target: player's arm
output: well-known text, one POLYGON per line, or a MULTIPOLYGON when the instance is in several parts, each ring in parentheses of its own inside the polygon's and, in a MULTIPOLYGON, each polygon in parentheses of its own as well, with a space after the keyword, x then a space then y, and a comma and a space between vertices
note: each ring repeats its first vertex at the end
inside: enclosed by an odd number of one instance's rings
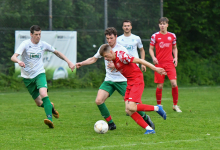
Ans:
POLYGON ((95 63, 95 62, 99 59, 95 57, 91 57, 81 62, 78 62, 76 65, 77 68, 79 68, 83 66, 88 65, 95 63))
POLYGON ((178 52, 177 45, 174 45, 172 48, 172 50, 174 58, 173 60, 175 67, 177 67, 178 61, 178 52))
POLYGON ((146 66, 154 71, 158 72, 160 74, 166 75, 166 73, 164 69, 162 68, 156 67, 152 64, 142 59, 136 58, 134 58, 132 62, 135 63, 137 63, 142 64, 146 66))
POLYGON ((20 54, 14 53, 11 58, 12 61, 19 64, 19 66, 26 68, 25 67, 25 63, 20 60, 17 58, 19 55, 20 54))
POLYGON ((152 59, 154 64, 158 64, 158 61, 154 54, 154 46, 150 45, 149 48, 149 53, 152 59))
POLYGON ((75 66, 65 55, 60 52, 56 50, 53 52, 57 57, 58 57, 63 60, 67 62, 69 67, 72 71, 74 70, 75 66))
MULTIPOLYGON (((139 48, 141 57, 141 59, 145 60, 145 51, 143 47, 141 48, 139 48)), ((146 72, 146 67, 143 65, 141 65, 141 70, 145 72, 146 72)))

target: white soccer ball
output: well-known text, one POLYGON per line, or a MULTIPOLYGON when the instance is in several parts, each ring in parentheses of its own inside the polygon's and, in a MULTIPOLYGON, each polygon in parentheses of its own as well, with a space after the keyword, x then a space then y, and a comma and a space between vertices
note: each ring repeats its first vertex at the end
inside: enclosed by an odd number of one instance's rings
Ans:
POLYGON ((105 121, 101 120, 100 120, 96 122, 94 126, 95 133, 96 132, 102 134, 106 133, 108 130, 108 125, 105 121))

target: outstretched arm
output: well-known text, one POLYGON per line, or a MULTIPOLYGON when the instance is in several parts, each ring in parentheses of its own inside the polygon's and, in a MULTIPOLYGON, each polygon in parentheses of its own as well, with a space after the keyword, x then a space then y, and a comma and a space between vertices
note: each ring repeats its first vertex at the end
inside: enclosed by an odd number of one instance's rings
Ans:
POLYGON ((19 55, 20 54, 14 53, 11 58, 12 61, 19 64, 19 66, 26 68, 25 67, 25 63, 21 61, 17 58, 19 55))
POLYGON ((76 65, 77 69, 83 66, 88 65, 95 63, 98 59, 99 58, 91 57, 89 58, 84 61, 76 63, 76 65))
POLYGON ((54 53, 56 56, 63 60, 67 62, 69 67, 72 71, 74 70, 75 66, 65 55, 60 52, 56 50, 55 49, 54 53))
POLYGON ((134 58, 133 61, 133 63, 137 63, 142 64, 151 69, 154 71, 158 72, 160 74, 166 75, 166 73, 164 69, 162 68, 156 67, 152 64, 142 59, 136 58, 134 58))

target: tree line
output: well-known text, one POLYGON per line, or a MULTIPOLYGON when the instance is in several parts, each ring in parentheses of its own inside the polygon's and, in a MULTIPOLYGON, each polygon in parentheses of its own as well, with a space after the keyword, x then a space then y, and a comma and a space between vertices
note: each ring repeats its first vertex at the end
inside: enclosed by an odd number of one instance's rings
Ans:
MULTIPOLYGON (((220 14, 220 1, 216 0, 184 0, 186 1, 177 0, 175 1, 164 1, 163 14, 170 19, 169 24, 168 31, 172 32, 176 34, 179 53, 177 72, 179 85, 220 85, 220 78, 218 58, 220 58, 220 41, 219 30, 220 20, 218 19, 220 14)), ((69 30, 77 31, 77 60, 81 61, 94 55, 100 45, 104 43, 104 0, 60 0, 58 1, 53 1, 53 30, 69 30)), ((0 0, 0 61, 0 83, 1 87, 9 87, 13 88, 13 85, 19 84, 19 79, 13 76, 14 70, 14 64, 9 60, 14 51, 14 45, 15 41, 14 36, 15 30, 28 30, 31 25, 36 24, 40 25, 43 30, 48 30, 49 26, 48 15, 48 0, 22 0, 22 2, 13 0, 0 0)), ((122 21, 129 18, 133 23, 133 28, 132 33, 139 35, 142 39, 150 39, 151 35, 159 30, 158 25, 158 20, 160 17, 160 1, 150 0, 108 0, 108 26, 114 26, 118 31, 118 36, 122 34, 122 21)), ((103 60, 101 58, 98 62, 88 67, 83 67, 77 70, 77 77, 73 79, 54 81, 49 81, 52 87, 58 87, 63 86, 76 88, 91 87, 98 87, 103 80, 105 73, 103 60)), ((153 73, 149 70, 144 74, 146 86, 155 86, 153 82, 153 73)), ((146 60, 152 62, 148 52, 149 42, 146 40, 143 43, 146 54, 146 60)))

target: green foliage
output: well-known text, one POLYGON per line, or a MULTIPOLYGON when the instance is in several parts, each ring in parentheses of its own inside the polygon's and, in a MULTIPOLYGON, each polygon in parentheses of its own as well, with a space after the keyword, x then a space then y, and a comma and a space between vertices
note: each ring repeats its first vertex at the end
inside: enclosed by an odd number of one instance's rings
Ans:
MULTIPOLYGON (((174 1, 164 1, 164 15, 170 19, 168 31, 175 33, 177 36, 177 42, 179 53, 177 72, 178 76, 178 84, 183 85, 220 85, 220 80, 219 69, 220 47, 219 40, 220 42, 219 30, 220 22, 219 18, 220 12, 220 0, 214 0, 211 1, 207 0, 202 1, 198 0, 190 1, 192 0, 178 0, 174 1)), ((93 56, 97 51, 100 45, 104 43, 104 0, 57 0, 53 2, 53 30, 64 30, 77 31, 77 61, 79 62, 93 56)), ((13 69, 14 65, 10 58, 14 52, 14 30, 28 30, 33 24, 37 24, 41 26, 42 30, 48 30, 49 26, 48 5, 48 1, 42 0, 22 0, 22 2, 13 0, 0 0, 0 60, 0 72, 14 79, 13 69)), ((129 18, 133 23, 132 33, 139 35, 143 39, 149 39, 151 35, 159 30, 158 25, 158 20, 160 17, 160 5, 159 1, 149 0, 108 0, 108 26, 112 26, 116 28, 119 36, 123 33, 122 28, 122 21, 129 18)), ((52 87, 58 87, 62 86, 73 87, 98 87, 97 84, 104 80, 104 72, 105 74, 103 59, 99 59, 96 63, 87 67, 83 67, 77 70, 77 79, 70 78, 66 81, 54 81, 49 81, 52 87), (82 82, 86 86, 81 86, 82 82), (56 82, 62 85, 59 86, 56 82), (101 72, 102 76, 98 73, 101 72)), ((153 72, 147 71, 144 75, 146 86, 156 86, 153 82, 153 72)), ((146 60, 152 62, 148 52, 149 42, 143 42, 144 47, 146 54, 146 60)), ((10 84, 4 84, 11 82, 9 77, 1 81, 1 85, 10 86, 10 84)), ((165 81, 165 85, 170 86, 169 81, 165 81)))

